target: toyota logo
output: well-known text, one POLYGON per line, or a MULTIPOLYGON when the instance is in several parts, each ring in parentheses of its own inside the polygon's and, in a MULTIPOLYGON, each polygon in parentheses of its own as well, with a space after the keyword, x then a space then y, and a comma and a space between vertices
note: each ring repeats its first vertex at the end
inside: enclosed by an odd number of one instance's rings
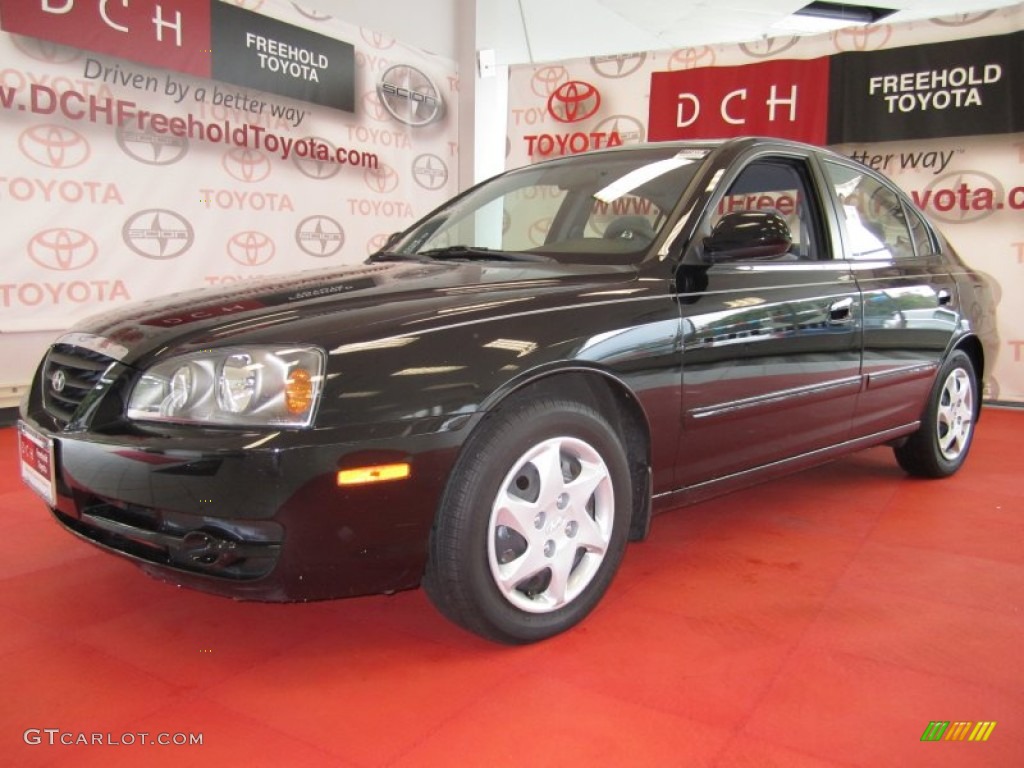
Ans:
POLYGON ((159 209, 146 209, 131 216, 122 227, 123 242, 135 253, 148 259, 163 260, 176 258, 189 249, 194 241, 194 231, 191 224, 180 215, 172 211, 159 209))
POLYGON ((338 222, 326 216, 320 215, 315 215, 303 219, 296 229, 296 241, 299 247, 306 253, 317 258, 324 258, 332 256, 341 250, 345 242, 344 230, 338 222))
POLYGON ((565 67, 560 65, 552 65, 543 67, 535 71, 531 79, 531 88, 534 94, 539 97, 546 98, 550 96, 560 85, 568 80, 569 76, 565 67))
POLYGON ((399 182, 399 177, 396 171, 385 163, 381 163, 378 168, 368 168, 364 170, 364 180, 368 188, 373 191, 380 194, 387 194, 397 189, 399 182))
POLYGON ((849 52, 853 51, 862 52, 882 49, 887 45, 892 35, 892 27, 887 24, 879 24, 837 30, 834 34, 833 41, 835 49, 839 52, 849 52))
POLYGON ((90 157, 91 149, 86 139, 78 132, 72 128, 55 125, 34 125, 21 132, 18 143, 23 155, 32 161, 43 166, 56 169, 74 168, 86 162, 90 157))
POLYGON ((361 28, 360 32, 361 36, 366 43, 376 50, 385 50, 389 49, 395 45, 396 40, 365 28, 361 28))
POLYGON ((165 134, 158 134, 147 128, 141 130, 128 123, 117 128, 116 137, 118 145, 125 154, 144 164, 161 166, 176 163, 188 153, 189 143, 188 138, 165 134))
POLYGON ((786 37, 770 37, 762 40, 739 44, 740 49, 750 57, 758 59, 765 59, 779 54, 794 47, 800 40, 800 36, 791 36, 787 39, 786 37))
POLYGON ((58 369, 52 376, 50 381, 53 392, 60 394, 65 389, 67 382, 66 375, 63 369, 58 369))
MULTIPOLYGON (((295 167, 307 177, 317 180, 326 180, 338 174, 341 168, 340 164, 308 157, 306 158, 300 157, 296 154, 292 157, 295 167)), ((307 137, 320 145, 326 146, 331 157, 336 156, 337 148, 332 142, 320 137, 307 137)))
POLYGON ((250 267, 262 266, 272 260, 276 253, 276 245, 270 237, 261 232, 250 230, 236 233, 228 240, 227 251, 230 258, 241 266, 250 267))
POLYGON ((413 127, 421 127, 440 120, 444 112, 444 103, 436 86, 426 74, 411 65, 394 65, 384 72, 377 86, 377 92, 381 102, 394 119, 413 127))
POLYGON ((94 262, 98 254, 98 245, 91 236, 79 230, 66 228, 53 228, 38 232, 28 243, 28 253, 33 262, 46 269, 56 271, 71 271, 83 268, 94 262))
POLYGON ((558 87, 549 97, 547 103, 548 112, 554 119, 564 123, 573 123, 585 120, 598 112, 601 102, 601 96, 596 87, 583 81, 570 81, 558 87))
POLYGON ((696 48, 688 48, 680 49, 672 53, 669 59, 667 67, 669 71, 687 70, 691 69, 714 66, 716 62, 716 54, 709 45, 696 48))
POLYGON ((242 147, 234 147, 223 154, 222 161, 222 166, 227 173, 237 180, 246 183, 256 183, 265 180, 271 174, 271 165, 269 159, 260 151, 242 147))
POLYGON ((363 114, 368 116, 374 120, 380 122, 385 122, 389 120, 390 114, 381 102, 379 98, 376 90, 366 91, 361 100, 363 114))
POLYGON ((424 153, 417 156, 413 161, 412 168, 413 178, 421 187, 432 191, 441 189, 447 184, 449 176, 448 168, 442 159, 435 154, 424 153))

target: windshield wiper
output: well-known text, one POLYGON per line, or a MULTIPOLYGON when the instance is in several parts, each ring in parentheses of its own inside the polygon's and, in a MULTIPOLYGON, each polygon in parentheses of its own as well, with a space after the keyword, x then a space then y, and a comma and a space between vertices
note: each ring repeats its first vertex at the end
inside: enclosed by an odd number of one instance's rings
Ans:
POLYGON ((455 245, 442 248, 429 249, 418 253, 417 255, 433 259, 451 259, 511 261, 518 261, 532 262, 539 261, 550 261, 547 257, 536 254, 531 254, 494 250, 484 247, 461 245, 455 245))

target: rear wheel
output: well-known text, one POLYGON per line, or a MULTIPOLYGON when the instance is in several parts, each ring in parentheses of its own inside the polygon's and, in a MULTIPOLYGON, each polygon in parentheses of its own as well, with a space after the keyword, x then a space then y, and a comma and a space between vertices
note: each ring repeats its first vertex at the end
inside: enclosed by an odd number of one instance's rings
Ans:
POLYGON ((544 639, 574 626, 592 610, 608 587, 622 557, 629 528, 632 495, 626 455, 610 423, 589 405, 570 400, 527 396, 493 414, 467 444, 450 479, 433 529, 424 587, 439 610, 461 626, 490 639, 508 643, 524 643, 544 639))
POLYGON ((908 473, 916 476, 937 478, 951 475, 958 470, 965 460, 972 440, 979 407, 977 376, 970 358, 965 352, 956 349, 941 367, 920 428, 900 446, 894 449, 898 463, 908 473))

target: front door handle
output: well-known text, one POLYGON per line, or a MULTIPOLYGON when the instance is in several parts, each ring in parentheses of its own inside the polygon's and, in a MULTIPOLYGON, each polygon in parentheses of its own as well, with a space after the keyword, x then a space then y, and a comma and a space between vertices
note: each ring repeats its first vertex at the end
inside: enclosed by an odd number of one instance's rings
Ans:
POLYGON ((829 307, 829 324, 842 324, 849 323, 852 319, 853 298, 847 297, 834 302, 829 307))

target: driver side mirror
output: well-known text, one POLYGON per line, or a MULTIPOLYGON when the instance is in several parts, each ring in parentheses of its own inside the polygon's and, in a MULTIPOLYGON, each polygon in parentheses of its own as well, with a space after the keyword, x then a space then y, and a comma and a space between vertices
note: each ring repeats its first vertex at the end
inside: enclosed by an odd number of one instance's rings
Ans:
POLYGON ((709 237, 705 238, 703 245, 704 259, 710 262, 719 262, 780 257, 787 253, 792 244, 792 235, 786 222, 775 212, 756 210, 729 212, 718 221, 709 237))

